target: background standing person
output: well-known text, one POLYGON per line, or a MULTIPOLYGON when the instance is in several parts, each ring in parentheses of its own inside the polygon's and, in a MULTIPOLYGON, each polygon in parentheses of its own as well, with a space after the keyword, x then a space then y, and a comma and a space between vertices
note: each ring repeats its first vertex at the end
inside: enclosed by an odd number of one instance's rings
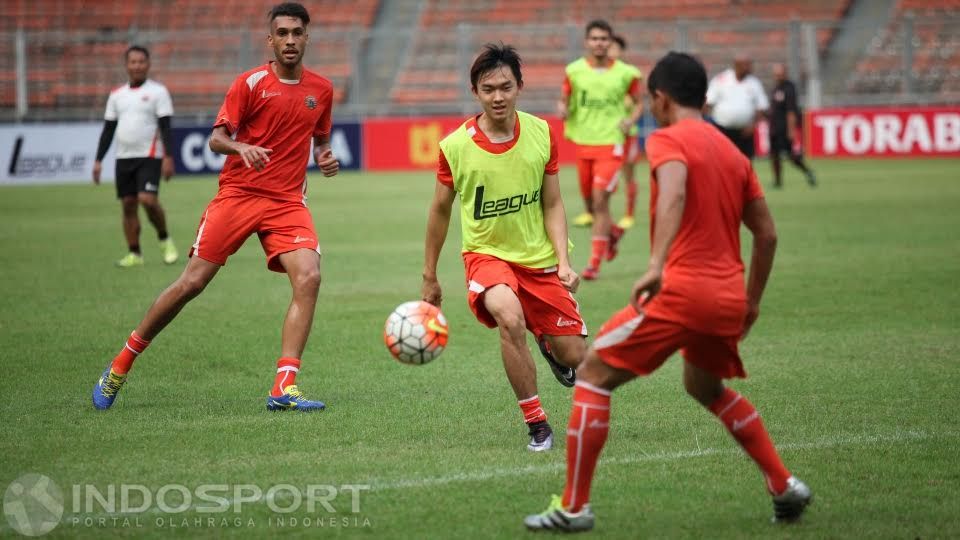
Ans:
MULTIPOLYGON (((584 44, 588 54, 567 65, 561 100, 557 103, 559 115, 565 119, 565 137, 577 144, 577 163, 579 184, 587 211, 593 217, 581 223, 592 223, 591 254, 587 265, 580 275, 585 280, 598 279, 602 260, 612 260, 617 254, 617 245, 624 230, 612 222, 609 207, 610 197, 617 187, 624 158, 626 135, 639 117, 640 90, 637 72, 630 66, 609 56, 609 49, 613 35, 612 27, 604 20, 593 20, 586 26, 584 44), (632 99, 635 113, 627 117, 623 116, 625 99, 632 99)), ((581 224, 579 217, 574 223, 581 224)))
POLYGON ((150 56, 146 48, 135 45, 125 51, 125 65, 129 78, 128 83, 112 91, 107 102, 103 127, 92 172, 94 184, 100 184, 103 160, 116 133, 118 143, 116 158, 116 193, 121 202, 123 230, 129 253, 115 263, 121 268, 140 266, 144 263, 139 240, 141 228, 138 213, 139 206, 143 206, 148 218, 157 231, 163 262, 173 265, 178 259, 178 252, 168 233, 165 213, 158 199, 161 175, 168 182, 173 175, 171 120, 173 113, 172 99, 165 86, 149 78, 150 56))
MULTIPOLYGON (((625 197, 625 212, 622 218, 616 224, 623 229, 631 229, 635 223, 635 212, 638 189, 635 173, 637 163, 641 154, 641 148, 639 138, 639 124, 635 121, 630 127, 624 143, 625 151, 624 161, 621 171, 624 179, 625 197)), ((620 60, 627 48, 627 43, 623 35, 615 34, 608 53, 612 58, 620 60)), ((643 113, 643 102, 635 104, 631 98, 626 98, 624 105, 624 113, 627 118, 640 118, 643 113)), ((642 72, 635 66, 631 64, 626 64, 635 71, 638 81, 642 81, 642 72)))
POLYGON ((759 79, 751 74, 753 64, 751 59, 744 55, 737 55, 734 61, 734 66, 725 70, 710 80, 706 96, 706 104, 715 123, 745 156, 752 160, 755 154, 754 132, 762 115, 770 108, 766 93, 759 79))
POLYGON ((804 173, 808 183, 811 187, 816 187, 816 178, 813 172, 807 165, 804 160, 800 143, 801 127, 801 113, 797 97, 797 92, 794 83, 787 78, 785 65, 777 62, 773 67, 774 87, 771 93, 771 113, 769 119, 769 135, 770 155, 774 178, 773 187, 782 188, 782 173, 781 154, 785 152, 789 157, 791 162, 804 173))

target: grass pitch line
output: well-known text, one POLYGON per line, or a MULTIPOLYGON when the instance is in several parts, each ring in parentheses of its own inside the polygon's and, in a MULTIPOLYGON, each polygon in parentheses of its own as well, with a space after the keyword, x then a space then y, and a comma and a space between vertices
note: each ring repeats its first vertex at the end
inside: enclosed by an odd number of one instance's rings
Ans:
MULTIPOLYGON (((480 482, 495 479, 553 472, 565 470, 566 465, 563 461, 545 465, 533 465, 511 468, 502 468, 460 473, 445 476, 416 478, 370 484, 374 491, 438 486, 463 482, 480 482)), ((920 431, 903 431, 892 434, 880 435, 870 435, 834 436, 814 441, 782 444, 776 446, 779 451, 800 450, 816 450, 836 447, 859 446, 875 446, 887 443, 897 443, 935 438, 934 436, 920 431)), ((706 456, 733 454, 742 454, 740 447, 719 448, 705 448, 685 451, 646 453, 639 449, 640 455, 602 459, 599 462, 605 466, 638 464, 647 462, 676 461, 706 456)), ((957 438, 955 433, 940 433, 937 437, 957 438)))
MULTIPOLYGON (((403 479, 390 482, 371 482, 371 491, 381 491, 439 486, 463 482, 480 482, 502 478, 507 478, 561 471, 565 469, 565 462, 559 461, 548 465, 531 465, 522 467, 493 469, 455 474, 443 476, 403 479)), ((954 432, 940 433, 933 435, 920 431, 903 431, 892 434, 872 435, 840 435, 807 442, 779 444, 776 448, 781 451, 798 450, 816 450, 839 447, 864 446, 875 446, 940 438, 957 438, 960 434, 954 432)), ((605 466, 624 465, 663 461, 677 461, 713 455, 734 455, 742 453, 739 447, 719 448, 706 448, 685 451, 646 453, 619 458, 600 459, 605 466)), ((130 517, 137 515, 153 515, 162 513, 157 506, 153 506, 140 514, 83 514, 83 517, 97 519, 101 518, 130 517)), ((230 507, 239 502, 250 504, 266 504, 268 497, 262 494, 257 500, 230 500, 230 507)), ((177 515, 181 515, 210 506, 194 504, 177 515)), ((5 533, 13 529, 6 523, 0 522, 0 532, 5 533)), ((288 497, 269 497, 270 501, 288 497)))

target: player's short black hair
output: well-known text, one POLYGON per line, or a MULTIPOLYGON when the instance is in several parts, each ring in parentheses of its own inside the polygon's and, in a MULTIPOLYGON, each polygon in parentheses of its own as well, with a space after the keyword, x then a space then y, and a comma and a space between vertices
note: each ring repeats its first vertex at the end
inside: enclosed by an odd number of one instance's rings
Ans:
POLYGON ((139 45, 130 45, 124 54, 124 58, 128 60, 130 52, 140 52, 144 54, 147 60, 151 59, 150 58, 150 54, 147 48, 143 46, 139 45))
POLYGON ((476 89, 479 81, 482 76, 500 66, 508 66, 515 77, 519 88, 523 85, 521 70, 522 60, 514 47, 510 45, 501 44, 488 43, 484 45, 482 51, 473 64, 470 71, 471 88, 476 89))
POLYGON ((282 16, 286 16, 300 19, 305 27, 311 21, 307 10, 302 4, 294 2, 285 2, 272 7, 268 14, 269 20, 272 23, 275 18, 282 16))
POLYGON ((596 19, 591 21, 586 25, 585 32, 585 36, 588 36, 591 30, 595 29, 599 29, 607 32, 611 37, 615 35, 610 24, 606 21, 602 19, 596 19))
POLYGON ((627 44, 625 38, 619 34, 615 34, 612 36, 612 40, 617 43, 621 50, 627 50, 627 44))
POLYGON ((688 54, 672 51, 659 60, 649 75, 647 81, 648 90, 651 96, 658 90, 668 95, 678 104, 685 107, 702 108, 706 100, 707 82, 707 77, 705 68, 696 58, 688 54))

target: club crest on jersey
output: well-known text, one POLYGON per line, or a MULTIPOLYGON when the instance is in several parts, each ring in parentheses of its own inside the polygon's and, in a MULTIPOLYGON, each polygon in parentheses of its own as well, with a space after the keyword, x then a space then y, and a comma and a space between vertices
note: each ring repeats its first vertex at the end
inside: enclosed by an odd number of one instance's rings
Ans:
POLYGON ((311 95, 308 95, 305 99, 305 104, 307 108, 311 110, 315 109, 317 105, 317 101, 315 97, 311 95))

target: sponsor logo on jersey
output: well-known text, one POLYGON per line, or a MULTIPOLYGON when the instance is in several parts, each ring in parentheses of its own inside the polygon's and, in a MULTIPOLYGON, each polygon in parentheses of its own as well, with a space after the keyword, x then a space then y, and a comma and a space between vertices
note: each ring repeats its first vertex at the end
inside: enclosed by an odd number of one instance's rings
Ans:
POLYGON ((515 195, 495 200, 483 200, 485 186, 478 186, 475 192, 474 215, 474 219, 479 220, 512 214, 520 211, 524 206, 540 202, 541 190, 539 189, 530 193, 515 195))
POLYGON ((281 91, 273 91, 269 92, 266 90, 262 90, 261 95, 261 99, 266 99, 272 97, 281 95, 281 91))
POLYGON ((305 104, 307 108, 311 110, 315 109, 317 105, 317 101, 315 97, 311 95, 307 95, 305 99, 305 104))

